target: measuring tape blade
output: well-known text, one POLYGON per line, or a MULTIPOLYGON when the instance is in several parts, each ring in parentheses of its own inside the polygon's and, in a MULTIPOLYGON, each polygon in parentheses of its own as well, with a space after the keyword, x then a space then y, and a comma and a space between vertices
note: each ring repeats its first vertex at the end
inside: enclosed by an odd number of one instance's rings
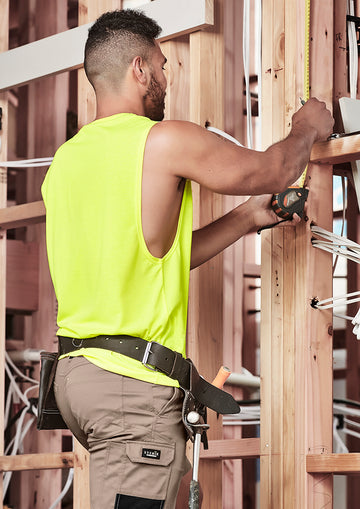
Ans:
MULTIPOLYGON (((304 94, 305 102, 309 99, 310 95, 310 0, 305 0, 305 30, 304 65, 304 94)), ((308 164, 304 171, 296 183, 300 187, 304 187, 306 177, 308 168, 308 164)))

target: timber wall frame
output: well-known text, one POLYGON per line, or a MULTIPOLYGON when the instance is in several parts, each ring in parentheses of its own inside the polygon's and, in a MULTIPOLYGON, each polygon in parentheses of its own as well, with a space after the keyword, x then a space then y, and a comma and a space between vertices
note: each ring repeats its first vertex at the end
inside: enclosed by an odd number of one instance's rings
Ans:
MULTIPOLYGON (((307 213, 308 221, 302 223, 295 229, 274 230, 263 234, 262 246, 261 415, 260 476, 262 508, 309 508, 332 507, 332 491, 333 473, 360 473, 359 454, 332 454, 332 313, 318 311, 310 307, 312 296, 332 294, 332 257, 312 249, 310 225, 314 223, 332 231, 332 169, 330 165, 359 158, 359 138, 355 135, 340 143, 324 142, 316 144, 313 149, 307 179, 310 190, 307 213)), ((287 135, 292 114, 299 108, 299 98, 304 96, 304 64, 305 2, 297 0, 274 0, 263 3, 263 106, 263 138, 265 147, 287 135)), ((312 0, 310 19, 310 79, 311 95, 325 101, 331 110, 338 87, 333 91, 333 74, 335 21, 339 24, 345 17, 346 2, 335 2, 312 0)), ((343 69, 336 69, 345 76, 345 63, 343 59, 343 69)), ((341 36, 346 39, 345 25, 341 36)), ((346 85, 341 91, 346 95, 346 85)))
MULTIPOLYGON (((214 24, 214 4, 212 0, 199 0, 195 2, 187 0, 167 2, 160 0, 144 6, 143 10, 158 21, 161 26, 167 25, 167 18, 172 20, 168 34, 162 34, 161 41, 167 40, 168 50, 173 51, 176 46, 170 39, 181 34, 189 34, 190 52, 190 64, 197 71, 192 74, 190 89, 191 96, 189 118, 205 124, 205 119, 213 118, 214 122, 221 127, 222 121, 222 87, 222 34, 214 29, 207 33, 197 32, 200 28, 214 24), (216 61, 219 68, 215 71, 211 65, 206 68, 204 61, 200 57, 200 52, 204 50, 204 45, 211 46, 218 55, 216 61), (207 83, 211 74, 214 85, 205 99, 200 101, 200 90, 204 79, 207 83)), ((16 470, 53 469, 74 467, 74 509, 84 509, 89 507, 88 463, 88 454, 76 441, 73 453, 26 454, 13 457, 0 456, 0 471, 16 470)), ((5 283, 6 265, 6 229, 20 227, 45 222, 45 212, 43 203, 39 201, 6 208, 6 170, 0 167, 2 177, 0 181, 0 232, 0 259, 1 281, 5 283)), ((38 55, 36 51, 43 52, 48 42, 62 45, 69 39, 71 44, 84 43, 84 29, 74 29, 76 35, 71 31, 23 47, 0 56, 9 70, 1 75, 11 77, 13 64, 12 56, 20 62, 31 54, 35 59, 38 55)), ((94 95, 83 73, 83 69, 79 69, 78 80, 78 122, 80 127, 95 117, 94 95)), ((103 12, 121 7, 121 1, 111 0, 79 0, 79 25, 89 24, 103 12)), ((27 74, 24 79, 14 75, 12 80, 2 84, 2 91, 23 83, 28 83, 45 75, 57 73, 81 67, 78 55, 75 60, 63 62, 56 68, 50 68, 50 72, 41 70, 32 75, 27 74)), ((5 292, 5 284, 1 284, 0 304, 1 323, 0 340, 0 376, 4 377, 5 325, 6 297, 5 292)), ((203 207, 198 203, 198 217, 203 220, 210 219, 221 212, 221 201, 216 200, 217 206, 213 211, 213 198, 209 195, 203 207)), ((7 51, 8 26, 6 21, 9 4, 8 0, 0 0, 1 23, 1 51, 7 51)), ((3 91, 1 105, 3 109, 3 122, 1 160, 7 160, 6 140, 7 106, 6 96, 3 91)), ((205 465, 203 470, 221 487, 221 461, 210 463, 208 469, 205 465)), ((197 295, 205 292, 208 281, 214 287, 212 278, 207 278, 205 271, 194 278, 193 288, 199 288, 203 282, 202 289, 195 290, 197 295)), ((207 507, 218 507, 221 502, 221 488, 213 500, 207 507)), ((215 436, 221 434, 221 424, 214 419, 213 432, 215 436)), ((219 26, 221 18, 221 3, 217 2, 216 9, 219 26)), ((211 332, 217 336, 221 322, 217 320, 214 326, 217 330, 211 332)), ((198 328, 196 321, 200 319, 194 315, 192 321, 194 329, 198 328)), ((212 352, 212 363, 217 367, 216 353, 212 352)), ((221 293, 219 285, 221 278, 216 280, 219 297, 221 293)), ((4 408, 3 394, 1 394, 0 408, 4 408)), ((0 453, 3 452, 3 436, 1 436, 0 453)), ((216 301, 212 305, 218 308, 220 302, 216 301)), ((193 344, 193 357, 197 347, 193 344)), ((175 113, 175 108, 170 104, 170 109, 175 113)), ((222 345, 220 332, 218 342, 222 345)), ((210 367, 211 375, 216 371, 210 367)), ((66 59, 69 54, 65 52, 66 59)))
MULTIPOLYGON (((311 248, 309 226, 311 221, 331 230, 331 164, 360 158, 360 135, 316 144, 311 154, 309 215, 310 221, 290 231, 272 231, 263 233, 262 258, 262 411, 261 438, 221 440, 221 422, 211 415, 210 450, 202 452, 201 476, 205 494, 204 507, 211 509, 221 508, 221 459, 261 457, 261 508, 320 508, 332 498, 332 472, 359 472, 360 456, 356 454, 344 455, 331 455, 332 377, 332 345, 329 333, 332 321, 330 314, 310 309, 309 300, 315 295, 331 295, 331 257, 311 248), (321 204, 318 197, 321 188, 321 204)), ((162 43, 170 64, 178 68, 183 57, 191 71, 188 86, 190 93, 186 107, 176 101, 179 91, 170 83, 167 104, 169 118, 183 118, 204 125, 207 121, 221 128, 224 123, 223 43, 222 20, 225 0, 205 0, 198 3, 205 7, 204 16, 191 27, 174 29, 176 33, 190 33, 187 40, 167 40, 162 43), (199 27, 212 24, 215 11, 215 28, 199 31, 199 27)), ((299 96, 303 96, 301 51, 303 34, 304 4, 299 0, 267 0, 264 4, 263 102, 266 106, 263 116, 265 146, 286 135, 292 113, 298 108, 299 96)), ((218 353, 222 348, 222 267, 222 258, 218 257, 192 275, 189 317, 189 354, 206 377, 211 379, 218 367, 218 353), (208 348, 210 337, 214 343, 213 348, 208 348)), ((331 105, 333 21, 332 2, 312 0, 311 92, 331 105), (325 59, 330 66, 317 65, 325 59)), ((0 456, 0 470, 50 469, 75 466, 74 509, 88 508, 87 453, 77 444, 74 453, 37 454, 12 457, 0 456)), ((0 167, 0 278, 5 282, 6 266, 6 229, 44 222, 45 212, 42 201, 6 208, 6 172, 0 167)), ((194 195, 195 227, 213 219, 222 213, 223 199, 195 186, 194 195)), ((79 24, 91 23, 101 12, 120 7, 121 2, 113 0, 79 0, 79 24)), ((94 97, 80 68, 78 77, 79 103, 79 126, 83 125, 94 117, 94 97)), ((6 134, 7 100, 3 90, 42 76, 38 75, 4 83, 0 93, 0 105, 3 109, 1 160, 6 160, 6 134)), ((0 284, 0 377, 4 373, 6 285, 0 284)), ((0 52, 7 51, 7 16, 0 16, 0 52)), ((65 64, 50 73, 77 68, 81 65, 78 58, 75 63, 65 64)), ((0 0, 0 13, 8 12, 8 0, 0 0)), ((162 5, 161 12, 166 3, 156 0, 150 6, 162 5)), ((3 453, 3 435, 0 436, 0 454, 3 453)), ((0 54, 0 62, 5 63, 7 56, 0 54)), ((5 405, 1 393, 0 410, 5 405)))

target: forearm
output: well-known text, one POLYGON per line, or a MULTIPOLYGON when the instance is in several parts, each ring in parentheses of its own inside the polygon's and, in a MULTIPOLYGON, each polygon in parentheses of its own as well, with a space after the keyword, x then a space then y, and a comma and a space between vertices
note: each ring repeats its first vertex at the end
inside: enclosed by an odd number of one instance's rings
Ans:
POLYGON ((212 223, 200 229, 193 232, 191 258, 191 269, 195 268, 213 257, 235 242, 244 235, 257 229, 256 221, 248 202, 245 202, 212 223))
POLYGON ((281 192, 294 183, 302 174, 309 160, 312 147, 317 133, 310 129, 306 130, 296 126, 294 126, 287 138, 271 146, 266 152, 269 158, 273 162, 267 176, 267 181, 270 185, 269 190, 266 185, 262 185, 266 192, 270 191, 273 185, 272 178, 280 184, 276 192, 281 192))

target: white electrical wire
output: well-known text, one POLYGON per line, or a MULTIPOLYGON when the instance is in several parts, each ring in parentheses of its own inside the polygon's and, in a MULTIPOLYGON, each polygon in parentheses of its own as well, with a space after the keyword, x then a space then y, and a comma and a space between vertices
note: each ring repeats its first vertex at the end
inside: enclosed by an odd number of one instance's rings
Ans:
POLYGON ((10 384, 7 391, 5 407, 4 421, 5 427, 7 426, 9 419, 10 412, 11 408, 12 399, 14 391, 13 386, 14 385, 10 384))
POLYGON ((345 237, 337 235, 322 228, 317 226, 311 226, 312 233, 322 238, 322 240, 314 238, 311 241, 313 246, 324 250, 331 253, 340 255, 353 261, 360 264, 360 245, 350 240, 345 237))
POLYGON ((32 378, 28 377, 21 372, 14 363, 8 353, 9 352, 5 352, 5 356, 6 362, 10 365, 17 375, 21 377, 24 381, 27 381, 35 384, 39 384, 39 381, 32 378))
MULTIPOLYGON (((35 417, 30 417, 32 418, 28 421, 23 430, 20 431, 20 437, 18 440, 19 444, 21 444, 28 431, 32 425, 32 424, 35 419, 35 417)), ((16 439, 16 434, 12 439, 7 446, 5 450, 5 455, 9 455, 8 454, 16 439)), ((29 409, 29 407, 25 407, 23 410, 25 415, 29 409)), ((15 450, 15 453, 11 453, 10 455, 15 455, 19 447, 15 450)))
POLYGON ((55 509, 56 507, 61 501, 68 491, 73 481, 74 473, 74 469, 70 468, 66 483, 65 483, 64 487, 61 492, 57 498, 51 505, 48 509, 55 509))
POLYGON ((349 435, 353 436, 357 438, 360 438, 360 433, 356 432, 345 427, 341 430, 345 433, 349 435))
POLYGON ((35 167, 49 166, 51 163, 53 159, 52 157, 46 157, 44 158, 37 158, 20 160, 10 161, 1 161, 0 163, 0 167, 22 168, 35 167))
MULTIPOLYGON (((311 226, 312 233, 322 238, 320 239, 313 238, 311 241, 313 246, 336 255, 335 262, 333 268, 333 274, 335 270, 338 256, 343 256, 352 262, 360 263, 360 245, 342 236, 337 235, 322 228, 317 226, 311 226)), ((351 304, 356 302, 360 302, 360 292, 354 292, 322 300, 313 299, 312 305, 316 308, 323 310, 346 305, 351 304)), ((335 316, 349 320, 355 325, 353 332, 359 340, 360 338, 360 310, 355 317, 351 317, 344 315, 334 313, 335 316)), ((343 202, 345 211, 345 187, 343 183, 343 202)), ((344 227, 344 217, 343 221, 342 234, 344 227)))
POLYGON ((10 381, 11 386, 12 385, 15 392, 24 404, 28 406, 29 402, 25 396, 23 394, 17 384, 7 364, 5 364, 5 368, 6 372, 9 377, 10 381))
POLYGON ((350 321, 351 321, 355 318, 345 315, 339 314, 334 312, 333 315, 333 316, 337 316, 336 317, 350 321))
MULTIPOLYGON (((24 438, 31 427, 35 419, 35 417, 30 418, 24 426, 24 421, 27 413, 31 409, 35 416, 37 415, 37 410, 30 402, 27 396, 30 391, 34 389, 38 389, 38 381, 24 375, 14 364, 7 353, 5 351, 5 369, 10 383, 7 396, 5 408, 5 423, 8 424, 10 412, 11 404, 15 394, 25 405, 21 412, 16 424, 16 430, 15 435, 5 449, 5 454, 8 454, 11 448, 11 455, 17 454, 22 445, 24 438), (30 382, 36 384, 28 387, 24 393, 21 391, 10 368, 11 367, 16 374, 24 381, 30 382)), ((6 472, 4 475, 3 496, 5 497, 11 478, 13 472, 6 472)))
POLYGON ((311 229, 312 233, 314 233, 327 239, 336 244, 342 245, 346 245, 356 250, 356 249, 360 249, 360 245, 355 242, 350 240, 345 237, 340 236, 332 232, 330 232, 318 226, 312 224, 311 229))
MULTIPOLYGON (((64 487, 61 492, 57 498, 52 504, 49 509, 55 509, 58 504, 59 504, 66 494, 70 488, 73 481, 74 475, 74 469, 70 467, 69 471, 66 483, 65 483, 64 487)), ((74 449, 74 437, 72 437, 72 441, 73 447, 74 449)))
POLYGON ((352 420, 345 417, 344 419, 344 423, 348 424, 356 428, 360 428, 360 423, 357 422, 352 420))
POLYGON ((206 127, 207 130, 225 138, 239 146, 244 147, 238 140, 229 134, 222 130, 215 127, 209 126, 206 127))
POLYGON ((340 436, 337 427, 339 420, 336 416, 333 420, 333 437, 335 444, 334 452, 337 453, 348 453, 349 451, 341 437, 340 436))
MULTIPOLYGON (((31 406, 26 406, 23 410, 17 422, 15 437, 12 450, 10 455, 16 455, 21 445, 35 418, 34 417, 28 421, 25 427, 23 429, 23 423, 28 410, 31 406)), ((12 474, 11 471, 5 473, 4 477, 3 490, 3 497, 5 497, 11 478, 12 474)))
POLYGON ((318 308, 319 309, 327 309, 341 305, 348 304, 360 301, 360 291, 356 291, 348 294, 345 294, 318 301, 314 303, 314 307, 318 308), (349 300, 348 298, 350 297, 354 297, 356 296, 357 297, 349 300))
POLYGON ((334 403, 333 406, 333 410, 335 414, 340 414, 353 416, 360 417, 360 409, 352 408, 350 408, 342 404, 336 403, 334 403))

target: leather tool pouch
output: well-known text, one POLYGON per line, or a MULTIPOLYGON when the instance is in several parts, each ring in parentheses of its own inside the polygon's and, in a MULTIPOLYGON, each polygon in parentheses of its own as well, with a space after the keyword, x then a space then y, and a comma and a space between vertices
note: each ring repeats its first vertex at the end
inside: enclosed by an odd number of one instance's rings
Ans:
POLYGON ((207 409, 205 405, 199 402, 192 392, 194 384, 196 384, 199 376, 192 362, 188 359, 190 363, 190 385, 189 390, 183 389, 184 393, 184 397, 182 409, 182 420, 187 433, 187 437, 194 443, 194 440, 197 426, 201 428, 201 440, 205 449, 208 449, 208 442, 206 433, 207 413, 207 409), (197 425, 190 424, 187 419, 188 414, 192 411, 197 412, 200 416, 200 423, 197 425))
POLYGON ((40 386, 39 387, 38 415, 37 420, 37 429, 41 430, 60 429, 68 429, 57 407, 54 392, 54 381, 59 354, 56 352, 41 352, 40 386))

